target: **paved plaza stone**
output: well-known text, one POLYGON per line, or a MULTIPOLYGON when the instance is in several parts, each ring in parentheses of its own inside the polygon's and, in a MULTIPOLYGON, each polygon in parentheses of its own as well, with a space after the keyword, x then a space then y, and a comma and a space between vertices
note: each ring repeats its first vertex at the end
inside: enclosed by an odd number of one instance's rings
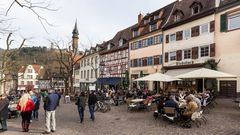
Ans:
MULTIPOLYGON (((94 122, 90 120, 89 115, 88 108, 85 112, 85 118, 83 124, 79 123, 79 118, 77 110, 75 104, 62 104, 57 110, 56 114, 57 124, 57 128, 55 133, 51 133, 54 135, 240 135, 240 109, 236 103, 234 103, 232 99, 217 99, 218 104, 215 108, 211 109, 209 114, 205 114, 208 120, 207 124, 202 125, 198 129, 194 124, 191 129, 185 129, 183 128, 160 119, 155 120, 153 117, 153 111, 128 112, 127 105, 113 106, 110 112, 104 113, 96 112, 96 119, 94 122)), ((21 132, 21 128, 20 124, 21 118, 16 119, 12 119, 8 121, 9 131, 0 134, 3 135, 26 135, 24 134, 39 135, 44 131, 44 115, 42 107, 40 111, 39 121, 35 121, 31 124, 29 133, 25 133, 21 132)))

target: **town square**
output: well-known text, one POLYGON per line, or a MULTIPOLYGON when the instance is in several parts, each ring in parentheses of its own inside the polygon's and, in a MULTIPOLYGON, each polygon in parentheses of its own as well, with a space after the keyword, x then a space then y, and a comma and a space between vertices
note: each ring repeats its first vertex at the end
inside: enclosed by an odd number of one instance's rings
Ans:
POLYGON ((240 46, 240 0, 130 0, 119 1, 107 0, 102 1, 96 0, 87 1, 83 0, 6 0, 0 2, 0 135, 37 135, 42 134, 65 135, 195 135, 240 135, 240 46))

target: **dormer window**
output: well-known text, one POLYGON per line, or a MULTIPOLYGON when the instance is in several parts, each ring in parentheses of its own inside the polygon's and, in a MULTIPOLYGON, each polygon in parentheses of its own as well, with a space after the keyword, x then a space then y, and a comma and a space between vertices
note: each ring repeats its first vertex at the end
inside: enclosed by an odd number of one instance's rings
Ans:
POLYGON ((111 48, 111 44, 108 44, 107 49, 110 50, 111 48))
POLYGON ((150 22, 150 19, 145 19, 144 22, 144 24, 146 24, 150 22))
POLYGON ((133 37, 137 37, 138 35, 138 30, 134 30, 133 33, 133 37))
POLYGON ((200 11, 200 6, 198 5, 194 5, 196 6, 192 7, 192 15, 198 14, 200 11))
POLYGON ((202 4, 200 3, 202 2, 198 2, 196 1, 194 2, 190 5, 190 7, 192 11, 192 15, 194 15, 200 13, 202 7, 203 8, 202 4))
POLYGON ((119 42, 119 46, 123 46, 123 39, 120 39, 119 42))
POLYGON ((159 16, 161 15, 154 15, 154 20, 156 20, 160 18, 159 16))
POLYGON ((175 15, 174 21, 176 22, 181 20, 181 18, 180 14, 176 14, 178 15, 175 15))
POLYGON ((174 22, 180 21, 184 16, 184 13, 182 11, 177 9, 178 10, 175 10, 174 14, 173 12, 174 18, 174 22))
POLYGON ((156 30, 157 28, 157 23, 153 23, 155 24, 151 24, 150 27, 150 32, 156 30))

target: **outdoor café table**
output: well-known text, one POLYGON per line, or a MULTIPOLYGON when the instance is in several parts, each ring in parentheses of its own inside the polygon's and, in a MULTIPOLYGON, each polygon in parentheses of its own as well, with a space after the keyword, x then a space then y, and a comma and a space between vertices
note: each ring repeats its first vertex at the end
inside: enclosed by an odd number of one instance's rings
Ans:
POLYGON ((131 103, 140 103, 144 101, 146 99, 135 99, 131 100, 131 103))

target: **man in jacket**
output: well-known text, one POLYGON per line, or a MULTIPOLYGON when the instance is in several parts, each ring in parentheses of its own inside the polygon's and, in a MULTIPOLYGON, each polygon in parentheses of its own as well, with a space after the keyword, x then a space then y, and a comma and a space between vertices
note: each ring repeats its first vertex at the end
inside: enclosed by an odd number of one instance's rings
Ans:
POLYGON ((97 101, 97 98, 95 94, 94 95, 94 91, 91 91, 90 95, 89 93, 88 103, 89 107, 90 117, 92 120, 93 122, 95 120, 94 111, 95 105, 97 101))
POLYGON ((45 124, 46 128, 46 132, 45 130, 44 134, 50 134, 51 132, 55 132, 56 128, 55 110, 56 110, 59 98, 58 94, 56 94, 55 90, 50 90, 50 91, 47 97, 46 96, 46 100, 44 104, 45 116, 46 121, 45 119, 46 122, 45 124))
POLYGON ((0 132, 3 131, 7 131, 7 125, 6 121, 8 117, 8 110, 9 102, 7 98, 6 97, 1 95, 0 98, 0 122, 2 129, 1 127, 0 132))

